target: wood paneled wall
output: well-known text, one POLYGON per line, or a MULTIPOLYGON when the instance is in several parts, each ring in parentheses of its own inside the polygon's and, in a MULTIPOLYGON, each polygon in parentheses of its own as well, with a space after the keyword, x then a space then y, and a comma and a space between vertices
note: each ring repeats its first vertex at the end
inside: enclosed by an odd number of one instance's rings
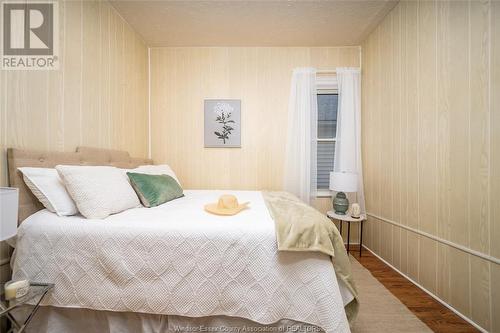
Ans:
POLYGON ((1 112, 2 184, 6 184, 4 153, 5 147, 13 147, 48 150, 72 151, 79 145, 124 149, 136 156, 147 156, 148 123, 147 106, 148 92, 147 49, 143 41, 106 1, 60 1, 60 69, 56 71, 1 71, 1 112))
MULTIPOLYGON (((500 255, 500 1, 401 1, 367 39, 362 46, 363 60, 363 154, 367 210, 372 214, 498 258, 500 255)), ((372 217, 367 224, 365 241, 369 248, 485 329, 500 333, 500 266, 426 237, 372 217)))
MULTIPOLYGON (((146 157, 148 150, 148 61, 147 48, 141 39, 106 1, 60 1, 60 69, 56 71, 0 71, 0 108, 1 112, 0 133, 0 185, 7 186, 5 151, 7 147, 59 151, 72 151, 80 145, 128 150, 133 156, 146 157)), ((6 250, 3 246, 1 252, 5 254, 6 250)))
MULTIPOLYGON (((278 190, 282 188, 283 170, 286 142, 288 103, 292 70, 296 67, 311 66, 321 69, 333 69, 339 66, 360 66, 360 47, 327 47, 315 48, 299 47, 295 48, 279 47, 181 47, 177 48, 151 48, 152 158, 157 162, 167 162, 176 172, 185 188, 202 189, 221 189, 278 190), (203 126, 204 122, 203 101, 208 98, 233 98, 242 100, 242 148, 204 148, 203 126)), ((317 199, 317 208, 325 211, 331 207, 330 199, 317 199)))

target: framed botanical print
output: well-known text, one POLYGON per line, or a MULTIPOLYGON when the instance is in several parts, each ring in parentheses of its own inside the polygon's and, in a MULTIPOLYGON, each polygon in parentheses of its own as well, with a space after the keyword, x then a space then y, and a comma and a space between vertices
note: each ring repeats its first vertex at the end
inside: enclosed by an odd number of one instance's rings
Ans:
POLYGON ((237 148, 241 147, 241 100, 231 99, 206 99, 204 102, 204 146, 208 148, 232 147, 237 148))

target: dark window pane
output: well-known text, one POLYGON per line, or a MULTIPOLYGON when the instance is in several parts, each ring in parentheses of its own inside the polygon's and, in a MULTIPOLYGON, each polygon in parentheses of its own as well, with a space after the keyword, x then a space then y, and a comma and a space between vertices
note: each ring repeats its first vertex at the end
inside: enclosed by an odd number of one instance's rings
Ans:
POLYGON ((338 94, 317 94, 318 106, 318 138, 335 138, 336 136, 337 114, 338 94))
POLYGON ((335 148, 335 142, 318 142, 317 145, 317 189, 329 189, 329 175, 332 170, 333 172, 333 164, 335 148))

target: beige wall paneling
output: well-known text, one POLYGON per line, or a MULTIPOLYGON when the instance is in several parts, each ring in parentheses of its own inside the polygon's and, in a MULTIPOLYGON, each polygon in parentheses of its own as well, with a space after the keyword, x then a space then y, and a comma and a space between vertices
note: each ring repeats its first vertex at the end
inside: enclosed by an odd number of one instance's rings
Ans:
POLYGON ((134 88, 129 79, 134 77, 134 73, 132 64, 136 61, 135 56, 135 43, 126 43, 125 41, 129 40, 134 33, 128 24, 123 24, 123 44, 122 48, 124 56, 124 65, 122 69, 121 83, 122 87, 122 100, 125 105, 131 105, 133 108, 123 108, 124 112, 122 121, 125 134, 130 132, 131 136, 125 136, 123 141, 126 146, 134 147, 135 145, 133 138, 138 134, 136 126, 134 124, 136 111, 134 105, 134 97, 126 92, 129 90, 134 88))
MULTIPOLYGON (((372 125, 374 137, 373 142, 373 147, 374 151, 373 158, 374 177, 377 181, 373 185, 373 193, 374 211, 376 214, 380 214, 381 204, 381 184, 379 178, 382 173, 381 162, 381 146, 382 148, 381 127, 382 121, 380 116, 380 112, 382 101, 382 93, 381 84, 375 84, 373 89, 373 100, 371 102, 373 112, 372 125)), ((380 253, 381 243, 380 237, 381 231, 381 224, 378 220, 374 220, 373 227, 373 248, 380 253)), ((381 74, 381 58, 376 56, 374 57, 373 67, 374 82, 380 82, 381 74)), ((374 33, 373 36, 374 49, 375 55, 379 55, 380 45, 380 27, 378 27, 374 33)))
POLYGON ((2 90, 3 128, 3 147, 17 147, 33 149, 71 150, 80 145, 128 149, 142 156, 147 155, 147 50, 143 42, 120 17, 106 1, 60 1, 60 53, 61 65, 58 71, 2 71, 2 78, 5 83, 2 90), (127 33, 124 39, 124 29, 127 33))
POLYGON ((419 283, 431 292, 436 293, 437 271, 437 266, 438 246, 437 242, 426 237, 420 237, 420 246, 419 269, 419 283))
MULTIPOLYGON (((111 96, 111 65, 113 61, 111 58, 111 41, 113 37, 110 28, 111 24, 112 8, 105 2, 100 1, 99 4, 99 24, 100 38, 99 61, 101 69, 99 84, 101 94, 99 100, 100 116, 99 121, 101 125, 101 128, 111 128, 111 121, 112 117, 111 108, 111 103, 110 98, 106 98, 106 96, 111 96)), ((111 147, 111 131, 107 131, 101 135, 101 143, 103 147, 111 147)))
MULTIPOLYGON (((393 217, 393 189, 392 185, 394 168, 393 163, 394 157, 392 148, 394 144, 392 126, 393 128, 393 98, 381 98, 388 93, 393 96, 392 63, 392 19, 393 15, 391 12, 385 21, 380 26, 380 31, 379 48, 386 51, 385 57, 381 58, 381 64, 380 79, 381 87, 379 107, 380 137, 380 172, 381 181, 380 212, 382 216, 386 216, 391 220, 393 217)), ((392 263, 392 235, 393 226, 383 222, 380 226, 380 253, 383 258, 392 263)))
POLYGON ((99 3, 96 1, 82 1, 82 28, 81 61, 82 65, 81 80, 80 124, 81 130, 81 142, 87 146, 96 147, 102 145, 100 114, 100 106, 99 95, 102 90, 100 86, 101 81, 94 78, 99 78, 102 70, 100 61, 95 61, 99 58, 99 51, 101 47, 100 40, 101 36, 99 27, 100 19, 99 3))
POLYGON ((121 85, 124 95, 122 99, 124 103, 125 116, 123 121, 125 130, 124 138, 121 142, 125 143, 124 149, 129 150, 132 154, 137 156, 146 153, 143 149, 148 147, 148 115, 144 113, 144 106, 148 106, 148 60, 147 53, 144 49, 142 39, 134 38, 135 33, 129 25, 125 23, 124 28, 124 43, 123 45, 125 65, 123 72, 121 85), (134 94, 129 92, 139 92, 134 94), (134 41, 129 43, 128 41, 134 41))
POLYGON ((420 272, 419 267, 420 263, 419 259, 420 253, 420 239, 421 237, 417 234, 408 231, 407 236, 407 254, 408 276, 415 281, 419 282, 419 274, 420 272))
POLYGON ((500 265, 495 265, 497 264, 490 263, 491 272, 491 276, 490 278, 492 290, 491 295, 491 302, 492 300, 491 309, 491 317, 492 321, 491 332, 500 332, 500 265))
MULTIPOLYGON (((148 86, 149 80, 149 75, 148 70, 149 64, 148 53, 143 51, 143 44, 142 40, 135 39, 135 53, 140 62, 140 66, 135 68, 135 73, 137 78, 134 82, 136 87, 132 90, 141 90, 141 93, 134 95, 136 99, 135 104, 135 122, 141 132, 147 135, 140 135, 141 140, 137 140, 134 154, 138 155, 143 152, 144 148, 148 149, 149 145, 149 123, 148 121, 149 115, 144 122, 142 110, 143 105, 148 106, 149 102, 149 90, 148 86), (143 67, 147 70, 142 70, 143 67)), ((144 151, 145 156, 147 156, 147 151, 144 151)))
POLYGON ((490 75, 489 60, 489 2, 481 1, 474 1, 469 4, 470 27, 470 73, 470 127, 471 135, 469 139, 471 169, 470 170, 470 218, 476 223, 475 228, 470 228, 470 247, 484 253, 489 251, 488 222, 489 205, 488 201, 489 187, 489 133, 489 79, 490 75))
POLYGON ((492 304, 490 299, 492 290, 491 291, 490 272, 490 262, 484 260, 475 256, 470 256, 471 288, 471 297, 470 301, 471 305, 471 318, 482 327, 488 330, 491 328, 491 308, 492 304))
POLYGON ((117 18, 113 15, 110 15, 108 24, 109 34, 109 56, 111 60, 109 64, 109 67, 107 75, 114 84, 110 84, 109 91, 109 125, 111 130, 109 132, 109 142, 119 142, 119 131, 121 127, 121 120, 119 112, 121 106, 120 103, 121 98, 120 79, 120 60, 119 56, 121 53, 121 35, 122 31, 117 18))
MULTIPOLYGON (((470 247, 483 253, 489 253, 489 202, 490 180, 489 176, 490 152, 490 133, 489 129, 490 113, 489 97, 490 89, 490 58, 490 1, 473 1, 469 4, 470 26, 470 53, 471 57, 470 88, 471 99, 470 124, 471 135, 469 144, 470 150, 470 209, 470 218, 473 223, 469 224, 470 247)), ((490 329, 490 275, 488 262, 472 256, 471 261, 471 318, 486 329, 490 329)))
MULTIPOLYGON (((392 140, 393 144, 392 149, 393 162, 392 182, 393 192, 392 201, 392 220, 401 221, 401 143, 402 145, 401 134, 402 131, 401 122, 402 117, 401 106, 401 28, 400 24, 401 18, 401 7, 398 7, 395 11, 391 13, 392 33, 391 32, 392 55, 391 59, 393 64, 391 74, 392 87, 391 88, 394 97, 392 100, 392 129, 392 140)), ((398 269, 401 269, 401 228, 393 227, 392 232, 392 261, 398 269)))
MULTIPOLYGON (((294 67, 313 66, 320 69, 333 69, 339 66, 359 67, 359 47, 330 48, 284 47, 182 47, 177 48, 155 48, 151 49, 152 117, 152 156, 155 161, 169 163, 176 172, 185 188, 252 189, 280 189, 282 185, 283 163, 285 153, 288 104, 291 74, 294 67), (242 100, 242 148, 236 149, 203 148, 203 101, 208 98, 233 98, 242 100)), ((318 198, 313 205, 325 212, 331 208, 331 198, 318 198)), ((358 228, 351 228, 351 241, 357 242, 358 228)))
MULTIPOLYGON (((399 99, 400 127, 400 148, 399 152, 400 158, 400 208, 401 214, 400 221, 404 226, 408 223, 409 214, 408 203, 409 205, 408 194, 409 189, 408 182, 408 148, 407 150, 409 136, 408 131, 407 84, 406 86, 408 73, 405 60, 407 51, 406 42, 407 27, 406 20, 407 3, 401 3, 398 9, 398 12, 395 19, 399 22, 399 43, 400 47, 399 58, 399 69, 396 70, 400 77, 399 86, 399 99)), ((408 247, 407 230, 400 228, 400 270, 407 275, 408 272, 408 247)))
MULTIPOLYGON (((437 116, 436 125, 437 141, 436 148, 437 166, 436 170, 437 176, 437 195, 436 199, 437 211, 437 235, 445 239, 449 239, 450 212, 449 197, 448 189, 450 188, 450 151, 450 132, 449 128, 450 118, 450 105, 449 103, 451 95, 449 78, 450 72, 450 58, 449 45, 450 39, 448 26, 450 18, 450 1, 436 2, 436 45, 442 45, 436 49, 436 73, 437 81, 436 94, 437 116)), ((447 302, 449 302, 449 285, 450 277, 449 250, 448 246, 437 244, 437 270, 436 293, 440 297, 447 302)))
POLYGON ((78 1, 68 1, 64 3, 65 12, 63 30, 64 28, 64 48, 60 51, 63 58, 63 67, 61 69, 63 73, 63 87, 64 91, 63 95, 63 116, 64 120, 63 131, 63 150, 69 150, 73 147, 76 147, 83 137, 81 127, 81 95, 82 91, 81 87, 82 71, 82 50, 83 46, 82 29, 82 2, 78 1))
POLYGON ((449 247, 450 259, 450 279, 449 283, 450 287, 450 305, 466 316, 470 317, 470 275, 469 276, 470 268, 470 255, 462 251, 449 247))
MULTIPOLYGON (((374 156, 378 152, 374 149, 375 145, 374 141, 369 141, 363 140, 362 148, 364 153, 363 157, 363 161, 365 188, 365 199, 368 210, 372 211, 375 209, 374 186, 374 175, 375 171, 374 156)), ((368 76, 366 74, 367 80, 362 80, 362 100, 369 98, 373 101, 375 97, 373 88, 374 84, 373 80, 375 76, 372 73, 374 72, 375 68, 373 61, 373 57, 367 57, 363 59, 362 75, 365 76, 365 71, 369 71, 368 76)), ((364 235, 364 243, 368 245, 370 248, 374 248, 374 231, 376 222, 370 216, 365 224, 364 235)), ((372 133, 374 130, 374 124, 373 113, 371 110, 367 110, 367 112, 363 114, 362 129, 364 133, 372 133)), ((371 40, 366 45, 367 49, 372 50, 374 46, 373 40, 371 40)), ((371 134, 369 137, 373 137, 371 134)))
MULTIPOLYGON (((9 147, 31 149, 64 151, 72 151, 79 145, 86 145, 129 150, 134 156, 147 156, 147 128, 148 124, 147 99, 147 50, 144 43, 128 26, 106 1, 60 1, 59 6, 60 69, 52 71, 1 71, 0 97, 1 119, 0 127, 1 143, 0 167, 2 187, 7 185, 5 151, 9 147), (123 27, 127 26, 127 36, 123 37, 123 27)), ((8 252, 2 243, 0 259, 8 257, 8 252)))
MULTIPOLYGON (((374 169, 370 167, 371 158, 368 157, 368 154, 373 151, 369 146, 371 142, 369 143, 363 140, 362 143, 362 148, 363 170, 364 180, 365 184, 371 183, 372 179, 371 171, 374 169)), ((371 247, 372 247, 372 237, 373 232, 371 232, 372 222, 370 218, 365 222, 364 229, 365 235, 364 239, 364 243, 371 247), (368 234, 371 237, 367 237, 368 234)), ((371 115, 365 112, 363 120, 361 123, 362 125, 362 132, 366 132, 370 130, 367 124, 371 123, 371 115)), ((367 190, 373 188, 370 186, 365 187, 365 198, 366 204, 373 202, 372 197, 372 193, 367 190)), ((369 85, 368 80, 362 80, 361 84, 362 86, 362 90, 364 94, 370 94, 371 92, 368 88, 369 85)), ((365 75, 364 71, 368 68, 372 69, 373 68, 370 63, 369 66, 362 68, 362 75, 365 75)), ((365 58, 362 60, 369 63, 371 59, 365 58)), ((367 43, 366 48, 370 48, 372 45, 367 43)), ((364 100, 365 98, 362 94, 361 98, 364 100)), ((368 210, 372 207, 367 207, 368 210)), ((369 77, 373 77, 370 74, 369 77)))
MULTIPOLYGON (((450 222, 449 240, 469 247, 468 233, 469 225, 469 185, 467 180, 469 176, 469 139, 470 135, 469 124, 469 114, 470 96, 468 92, 469 86, 469 53, 463 50, 469 50, 468 24, 469 20, 468 2, 456 2, 449 2, 450 10, 447 28, 449 34, 448 51, 450 56, 448 61, 449 71, 448 78, 450 94, 448 101, 450 108, 453 112, 453 116, 449 118, 450 166, 449 172, 451 181, 448 198, 450 203, 450 222)), ((469 256, 455 250, 450 251, 450 304, 466 315, 470 315, 469 293, 470 295, 469 256)))
MULTIPOLYGON (((363 44, 363 117, 371 122, 363 133, 365 145, 378 152, 364 152, 364 163, 366 178, 367 207, 370 213, 498 258, 500 250, 497 204, 500 185, 498 174, 499 148, 498 94, 499 88, 499 3, 494 1, 401 1, 363 44), (384 170, 386 166, 393 169, 389 181, 384 170), (384 97, 384 105, 379 96, 381 91, 384 97), (393 140, 399 134, 400 141, 393 140), (376 119, 384 119, 382 124, 376 119), (386 133, 392 133, 392 139, 386 133)), ((385 227, 385 222, 371 218, 367 230, 370 248, 485 329, 498 330, 499 302, 494 296, 499 294, 498 265, 409 231, 398 231, 396 227, 385 227), (386 244, 375 243, 380 240, 387 241, 392 237, 392 257, 388 256, 386 244)))
POLYGON ((112 142, 116 142, 120 143, 124 138, 122 137, 124 130, 124 112, 123 108, 124 104, 123 95, 123 78, 124 74, 123 72, 124 62, 122 57, 123 53, 123 45, 124 41, 123 37, 124 25, 118 17, 112 16, 111 21, 111 26, 110 28, 112 37, 111 42, 112 53, 111 54, 111 59, 113 59, 111 66, 112 67, 111 78, 115 84, 112 85, 112 93, 111 97, 112 105, 112 120, 111 125, 112 131, 112 142))
POLYGON ((446 245, 436 242, 437 248, 437 258, 436 262, 437 266, 436 287, 436 295, 449 304, 450 302, 450 281, 451 277, 450 264, 450 247, 446 245))
MULTIPOLYGON (((419 112, 418 108, 419 76, 417 63, 418 59, 418 11, 419 3, 414 1, 405 3, 406 25, 405 48, 405 55, 404 64, 406 75, 404 85, 406 86, 405 107, 407 110, 407 185, 408 192, 407 197, 407 217, 408 215, 407 226, 414 228, 418 228, 419 224, 419 194, 418 190, 419 186, 418 162, 418 147, 419 133, 418 118, 419 112)), ((415 235, 408 233, 407 238, 407 268, 409 276, 419 282, 418 276, 419 258, 419 238, 415 235)))
MULTIPOLYGON (((491 178, 490 213, 490 225, 491 229, 490 238, 490 254, 496 257, 500 257, 500 205, 497 204, 500 197, 500 94, 498 93, 500 90, 500 1, 495 1, 491 3, 492 10, 491 17, 491 47, 490 51, 491 67, 491 75, 490 98, 491 103, 490 116, 490 132, 491 136, 490 147, 490 174, 491 178)), ((500 265, 490 264, 491 297, 492 305, 491 311, 492 327, 491 332, 500 332, 500 265)))
POLYGON ((22 90, 23 90, 22 94, 25 99, 22 112, 25 121, 23 124, 22 132, 18 133, 24 136, 24 144, 32 147, 35 149, 46 149, 48 145, 48 125, 47 94, 46 89, 39 89, 47 86, 48 73, 45 71, 16 71, 18 72, 23 83, 22 90))
MULTIPOLYGON (((418 70, 418 156, 417 164, 418 166, 419 230, 433 234, 437 233, 437 209, 436 205, 437 197, 437 157, 436 152, 437 134, 436 121, 437 123, 436 100, 437 83, 436 78, 437 71, 436 62, 436 2, 423 1, 418 4, 418 62, 417 66, 418 70)), ((435 242, 425 238, 421 238, 420 248, 419 281, 422 285, 432 292, 436 291, 436 272, 437 246, 435 242)))
MULTIPOLYGON (((371 182, 371 175, 367 173, 371 169, 367 163, 363 163, 363 170, 364 180, 365 184, 371 182)), ((367 156, 370 150, 372 149, 368 149, 367 144, 362 136, 363 141, 362 142, 362 160, 365 161, 371 160, 367 156)), ((364 226, 365 236, 364 240, 365 244, 371 244, 371 238, 366 237, 367 234, 371 235, 372 233, 366 231, 371 228, 371 224, 369 220, 367 220, 364 226)), ((362 132, 368 131, 367 122, 369 122, 370 116, 367 112, 365 115, 365 117, 361 123, 362 128, 362 132)), ((367 82, 362 80, 361 83, 361 90, 365 93, 369 93, 367 86, 367 82)), ((365 201, 368 202, 366 198, 371 197, 371 193, 365 190, 365 201)), ((362 76, 364 76, 365 69, 363 66, 362 71, 362 76)), ((369 62, 369 59, 362 59, 365 61, 369 62)), ((370 47, 367 43, 366 47, 368 48, 370 47)), ((361 95, 362 100, 365 98, 361 95)))
MULTIPOLYGON (((63 110, 64 96, 64 79, 64 70, 58 70, 56 71, 48 71, 47 98, 47 113, 48 129, 47 127, 48 138, 47 149, 60 151, 64 149, 64 114, 63 110)), ((65 64, 65 58, 63 55, 63 50, 65 50, 65 29, 63 28, 59 30, 59 52, 60 68, 64 68, 65 64)), ((59 2, 59 26, 64 28, 65 17, 66 13, 65 2, 59 2)))
POLYGON ((492 34, 491 39, 492 43, 490 52, 491 66, 491 76, 490 99, 491 103, 490 124, 490 132, 491 136, 490 145, 490 175, 492 180, 491 184, 490 209, 490 221, 492 229, 490 243, 490 254, 498 258, 500 255, 500 242, 497 240, 500 239, 500 205, 497 204, 500 197, 500 94, 498 93, 500 90, 500 2, 496 1, 491 4, 492 8, 491 21, 492 25, 491 32, 492 34))

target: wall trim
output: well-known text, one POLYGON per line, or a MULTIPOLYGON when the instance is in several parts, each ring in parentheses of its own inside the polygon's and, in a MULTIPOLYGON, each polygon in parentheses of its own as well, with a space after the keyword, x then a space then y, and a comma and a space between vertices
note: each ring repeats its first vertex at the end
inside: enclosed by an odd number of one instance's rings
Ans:
POLYGON ((367 215, 374 218, 412 232, 428 238, 457 249, 470 254, 499 265, 500 265, 500 259, 495 257, 472 249, 467 247, 447 240, 436 236, 401 224, 385 218, 379 216, 371 213, 367 213, 367 215))
POLYGON ((449 309, 457 315, 469 323, 480 331, 484 333, 488 333, 488 331, 483 328, 466 316, 464 315, 452 306, 430 291, 428 290, 410 277, 402 272, 384 259, 369 248, 364 245, 362 246, 380 260, 393 269, 405 278, 422 290, 428 294, 437 301, 449 309))

